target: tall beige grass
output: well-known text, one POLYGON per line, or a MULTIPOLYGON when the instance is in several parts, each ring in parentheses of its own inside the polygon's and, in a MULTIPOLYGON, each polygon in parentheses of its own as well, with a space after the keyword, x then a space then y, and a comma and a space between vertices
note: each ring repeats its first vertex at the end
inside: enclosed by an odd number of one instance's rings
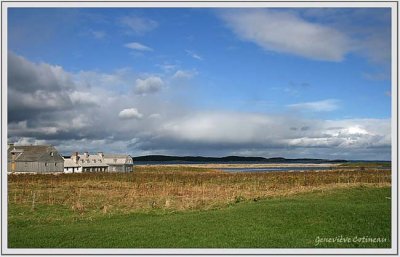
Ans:
POLYGON ((390 171, 369 169, 337 170, 322 171, 247 173, 228 173, 192 167, 180 167, 151 166, 147 167, 137 167, 135 172, 127 174, 121 173, 94 173, 51 175, 8 175, 8 198, 9 204, 28 206, 33 209, 37 209, 45 205, 59 205, 69 208, 75 212, 83 215, 87 213, 122 213, 144 211, 156 209, 171 210, 208 209, 246 200, 257 201, 263 198, 287 195, 316 190, 327 190, 332 188, 357 186, 361 185, 378 186, 388 186, 391 182, 390 171))

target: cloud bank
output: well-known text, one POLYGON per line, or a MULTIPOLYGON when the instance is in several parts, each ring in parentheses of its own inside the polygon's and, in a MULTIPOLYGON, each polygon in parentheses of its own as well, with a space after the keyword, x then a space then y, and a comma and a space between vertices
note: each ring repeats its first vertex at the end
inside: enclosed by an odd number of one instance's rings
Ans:
MULTIPOLYGON (((47 143, 55 145, 63 154, 69 154, 74 151, 91 151, 126 152, 135 156, 147 154, 205 155, 212 156, 236 155, 273 157, 279 156, 295 158, 306 157, 312 158, 379 159, 390 159, 391 139, 391 119, 352 119, 330 120, 305 118, 300 115, 276 114, 215 110, 206 111, 189 108, 184 101, 169 101, 168 95, 175 89, 172 83, 168 88, 164 86, 174 80, 174 73, 167 77, 144 74, 132 74, 129 70, 121 69, 111 73, 100 73, 89 71, 69 72, 59 66, 45 63, 35 63, 13 53, 8 53, 8 133, 9 141, 24 144, 47 143)), ((317 111, 331 111, 337 104, 333 99, 317 102, 297 104, 297 108, 311 108, 317 111)))

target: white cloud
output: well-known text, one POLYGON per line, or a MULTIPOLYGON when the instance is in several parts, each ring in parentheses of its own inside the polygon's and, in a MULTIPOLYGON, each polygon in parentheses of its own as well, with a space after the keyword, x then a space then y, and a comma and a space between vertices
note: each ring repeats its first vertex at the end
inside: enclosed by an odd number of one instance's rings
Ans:
POLYGON ((381 81, 386 80, 390 80, 390 72, 384 71, 379 71, 381 72, 368 73, 366 72, 362 74, 362 77, 369 80, 381 81))
POLYGON ((92 104, 94 105, 98 103, 100 99, 95 95, 94 95, 89 92, 75 91, 74 91, 70 94, 70 98, 73 104, 92 104))
POLYGON ((96 71, 81 71, 75 74, 74 73, 74 77, 75 83, 81 87, 92 88, 90 87, 103 88, 112 88, 117 86, 122 87, 132 80, 132 78, 135 76, 130 68, 121 68, 109 73, 100 73, 96 71))
POLYGON ((222 13, 221 17, 225 20, 227 24, 240 38, 257 44, 266 50, 292 54, 316 60, 335 61, 341 61, 344 57, 351 49, 351 43, 348 37, 336 29, 307 21, 293 13, 288 12, 265 10, 242 10, 238 11, 231 11, 222 13))
POLYGON ((265 139, 266 133, 263 132, 273 125, 273 120, 266 116, 252 114, 224 113, 201 113, 178 119, 167 123, 163 126, 163 130, 170 136, 193 142, 222 143, 253 143, 265 139))
POLYGON ((125 16, 120 19, 120 22, 124 25, 128 27, 134 32, 137 34, 142 34, 149 31, 153 30, 158 27, 158 23, 152 19, 144 18, 136 16, 125 16))
POLYGON ((193 58, 201 61, 202 59, 203 61, 203 57, 196 53, 190 50, 185 50, 187 54, 193 58))
POLYGON ((128 43, 124 45, 126 47, 134 50, 141 51, 153 51, 153 49, 147 46, 137 42, 130 42, 132 43, 128 43))
POLYGON ((94 38, 99 39, 103 39, 106 35, 107 34, 103 31, 100 31, 92 30, 91 33, 92 34, 94 38))
POLYGON ((369 149, 385 147, 389 148, 391 141, 391 134, 390 119, 346 119, 344 120, 330 120, 324 121, 314 128, 310 133, 305 136, 287 140, 287 144, 290 146, 301 147, 322 147, 342 149, 343 152, 351 153, 351 149, 369 149), (316 133, 316 129, 320 130, 321 134, 316 133))
POLYGON ((149 114, 149 118, 154 119, 158 119, 162 116, 158 113, 154 113, 150 115, 149 114))
POLYGON ((317 112, 326 112, 333 111, 339 108, 339 101, 335 99, 326 99, 328 100, 324 100, 312 102, 308 102, 293 104, 287 106, 290 108, 297 109, 301 110, 317 112))
POLYGON ((151 76, 145 79, 137 79, 136 81, 135 90, 134 90, 136 94, 143 94, 154 93, 160 91, 162 88, 164 83, 162 79, 159 77, 155 76, 151 76))
POLYGON ((122 119, 139 119, 143 117, 143 113, 142 115, 136 108, 129 108, 127 109, 123 109, 123 110, 119 112, 118 116, 122 119))
POLYGON ((15 145, 39 145, 46 144, 46 141, 44 140, 37 140, 33 138, 26 137, 23 137, 19 138, 19 140, 15 142, 15 145))
POLYGON ((177 65, 169 64, 160 64, 156 66, 160 67, 164 72, 169 72, 174 71, 177 67, 177 65))
POLYGON ((345 132, 346 133, 350 135, 365 135, 369 134, 366 130, 362 128, 358 125, 354 126, 351 126, 346 129, 345 132))
POLYGON ((177 70, 173 76, 173 78, 178 79, 189 79, 195 76, 196 74, 197 76, 197 71, 180 70, 178 70, 178 72, 177 70))

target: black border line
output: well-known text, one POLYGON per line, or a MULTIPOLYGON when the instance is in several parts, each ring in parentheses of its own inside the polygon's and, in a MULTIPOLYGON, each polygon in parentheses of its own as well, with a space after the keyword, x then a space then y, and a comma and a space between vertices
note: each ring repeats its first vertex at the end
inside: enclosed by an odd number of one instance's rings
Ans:
MULTIPOLYGON (((4 241, 0 239, 1 255, 8 256, 20 255, 23 256, 47 256, 51 255, 64 256, 89 255, 97 255, 101 256, 108 255, 147 255, 160 255, 175 256, 190 255, 194 256, 215 255, 227 255, 242 256, 247 255, 251 256, 264 255, 291 255, 295 256, 314 255, 323 255, 327 256, 340 255, 356 256, 365 255, 372 256, 376 255, 393 256, 399 255, 399 241, 396 242, 396 253, 384 254, 375 253, 359 254, 320 254, 316 253, 308 254, 304 253, 298 254, 291 254, 283 253, 273 254, 269 253, 251 254, 227 254, 219 253, 201 254, 173 253, 169 254, 157 253, 130 253, 114 254, 91 253, 83 254, 79 253, 63 254, 35 254, 22 254, 18 253, 14 254, 3 254, 3 245, 4 241)), ((298 3, 316 3, 311 1, 236 1, 206 0, 202 1, 198 0, 186 1, 142 1, 111 1, 105 0, 93 1, 73 1, 1 1, 0 17, 3 18, 3 3, 33 3, 37 2, 50 3, 133 3, 271 3, 298 3)), ((341 1, 318 1, 318 3, 334 3, 338 2, 343 3, 396 3, 397 17, 397 37, 396 41, 397 47, 397 77, 396 81, 397 93, 397 104, 396 109, 397 117, 397 150, 399 149, 399 112, 399 86, 399 13, 399 1, 341 1)), ((397 235, 399 235, 399 204, 399 188, 398 190, 399 182, 398 172, 399 170, 399 152, 397 151, 397 163, 396 162, 397 171, 397 235)), ((0 160, 3 153, 3 119, 1 118, 0 122, 0 160)), ((335 249, 346 249, 344 248, 278 248, 281 249, 291 249, 295 250, 306 249, 316 249, 320 250, 335 249)), ((1 228, 0 237, 2 236, 3 230, 3 202, 0 207, 1 228)), ((66 250, 71 249, 88 250, 94 248, 40 248, 41 250, 54 249, 66 250)), ((3 63, 3 30, 1 29, 2 33, 1 34, 0 50, 1 60, 3 63)), ((0 164, 0 183, 3 184, 3 159, 0 164)), ((1 85, 8 87, 8 80, 6 85, 2 85, 3 79, 3 67, 0 72, 1 85)), ((3 116, 3 103, 1 102, 0 107, 1 117, 3 116)), ((173 249, 200 249, 198 248, 170 248, 173 249)), ((2 100, 3 90, 0 90, 0 101, 2 100)), ((348 248, 353 249, 368 250, 368 248, 348 248)), ((3 200, 3 191, 1 188, 1 200, 3 200)), ((90 7, 69 7, 72 8, 92 8, 90 7)), ((173 8, 189 8, 187 7, 170 7, 173 8)), ((122 248, 105 248, 108 249, 124 249, 122 248)), ((391 238, 392 248, 393 246, 393 238, 391 238)), ((135 248, 142 250, 149 248, 135 248)), ((268 248, 257 248, 260 250, 268 248)), ((214 7, 202 7, 204 8, 212 8, 214 7)), ((39 248, 30 248, 34 250, 39 248)), ((214 248, 218 250, 223 248, 214 248)), ((235 248, 226 248, 230 250, 235 248)), ((58 7, 61 8, 68 8, 66 7, 58 7)), ((112 7, 104 7, 107 8, 114 8, 112 7)), ((203 8, 201 7, 194 7, 197 8, 203 8)), ((207 249, 211 248, 203 248, 207 249)))

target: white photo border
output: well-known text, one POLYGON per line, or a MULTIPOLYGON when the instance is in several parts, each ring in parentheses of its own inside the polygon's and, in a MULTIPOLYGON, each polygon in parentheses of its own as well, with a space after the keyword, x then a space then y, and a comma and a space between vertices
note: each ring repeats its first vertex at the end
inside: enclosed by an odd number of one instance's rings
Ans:
POLYGON ((0 93, 1 103, 1 171, 0 175, 1 183, 1 255, 133 255, 222 255, 344 255, 398 255, 398 148, 398 87, 399 83, 398 56, 398 28, 399 24, 398 13, 398 1, 168 1, 120 1, 116 2, 108 1, 1 1, 1 57, 1 89, 0 93), (99 7, 106 8, 110 7, 145 8, 179 7, 202 8, 260 8, 264 7, 301 8, 318 8, 323 7, 330 8, 345 7, 349 8, 366 7, 380 7, 391 8, 392 28, 392 56, 391 77, 392 89, 391 93, 392 101, 392 160, 392 221, 391 248, 385 249, 356 249, 352 248, 340 249, 289 248, 285 249, 277 248, 259 249, 202 249, 92 249, 63 249, 59 248, 47 249, 22 249, 8 248, 7 207, 7 129, 7 56, 8 49, 7 40, 7 9, 13 7, 44 7, 67 8, 95 8, 99 7))

